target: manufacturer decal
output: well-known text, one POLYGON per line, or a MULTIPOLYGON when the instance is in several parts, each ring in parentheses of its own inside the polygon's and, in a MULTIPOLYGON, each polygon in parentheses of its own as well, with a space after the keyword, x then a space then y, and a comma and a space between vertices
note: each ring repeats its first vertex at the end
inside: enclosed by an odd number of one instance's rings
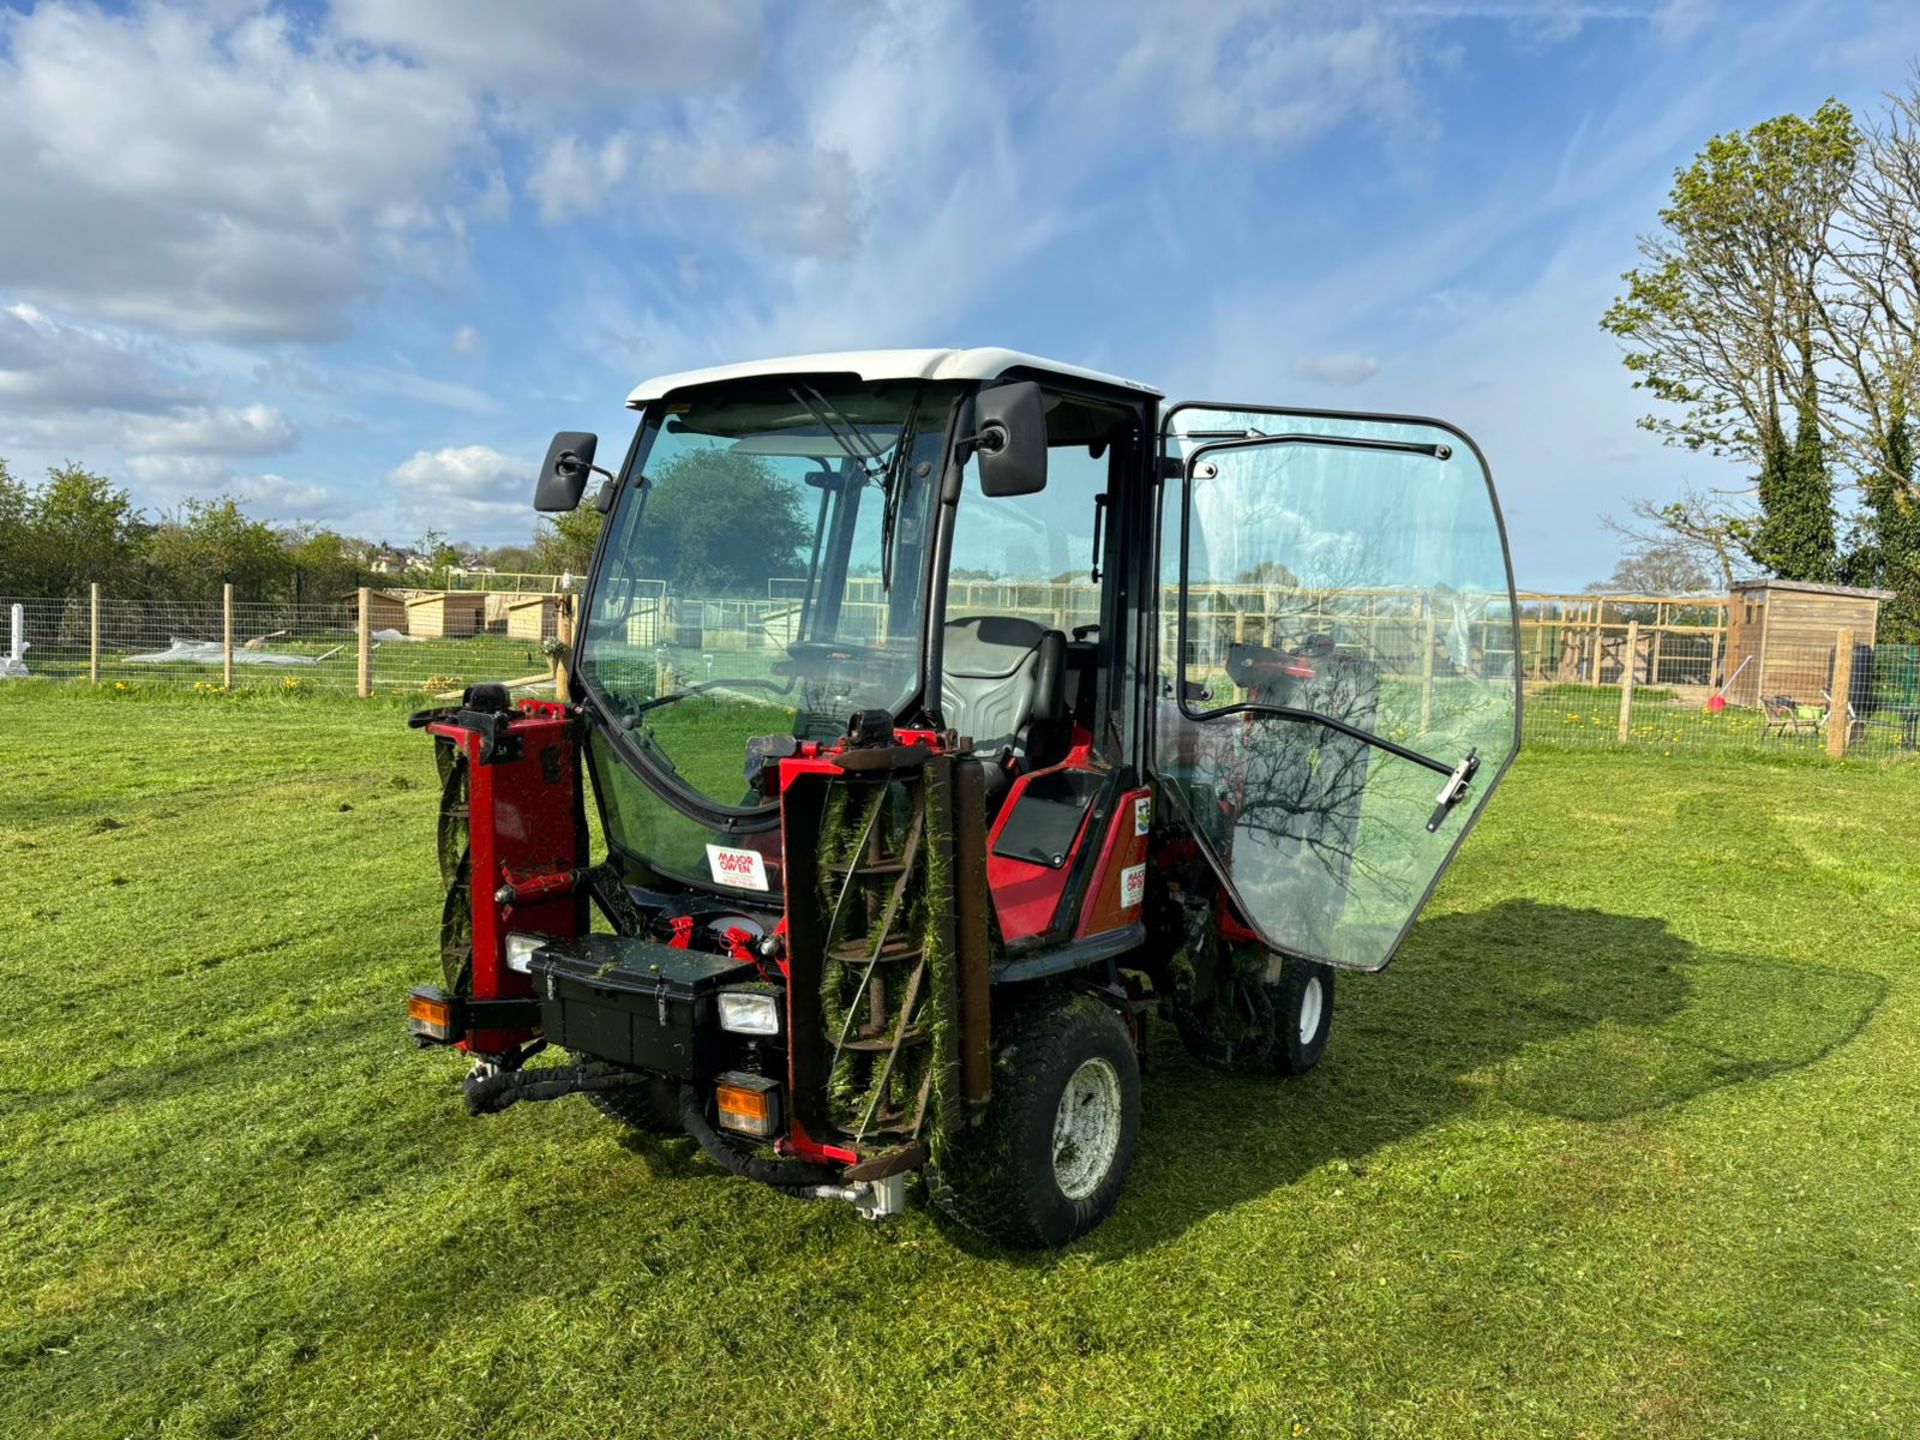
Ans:
POLYGON ((1122 909, 1130 909, 1140 906, 1143 900, 1145 887, 1145 864, 1123 868, 1121 872, 1121 892, 1120 903, 1122 909))
POLYGON ((1152 805, 1151 797, 1142 795, 1134 801, 1134 823, 1136 836, 1147 836, 1150 830, 1152 805))
POLYGON ((706 848, 711 876, 717 884, 760 891, 770 890, 763 855, 755 850, 730 848, 709 844, 706 848))

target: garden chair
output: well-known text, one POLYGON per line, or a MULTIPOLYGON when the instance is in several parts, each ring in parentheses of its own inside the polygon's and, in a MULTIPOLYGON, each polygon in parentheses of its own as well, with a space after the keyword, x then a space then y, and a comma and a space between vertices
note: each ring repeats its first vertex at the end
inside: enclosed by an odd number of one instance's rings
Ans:
POLYGON ((1764 738, 1806 734, 1818 736, 1826 720, 1825 711, 1816 717, 1803 714, 1802 708, 1791 695, 1762 696, 1762 707, 1765 719, 1764 738))

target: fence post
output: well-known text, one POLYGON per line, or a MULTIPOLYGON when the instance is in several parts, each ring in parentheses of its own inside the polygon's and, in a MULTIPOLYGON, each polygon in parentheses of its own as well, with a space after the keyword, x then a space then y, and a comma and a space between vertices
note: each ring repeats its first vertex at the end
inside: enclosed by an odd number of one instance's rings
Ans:
POLYGON ((90 645, 89 676, 91 684, 97 686, 100 682, 100 585, 96 582, 90 582, 90 645))
POLYGON ((1637 647, 1639 622, 1635 620, 1628 623, 1623 660, 1617 739, 1623 744, 1629 741, 1633 692, 1637 667, 1637 647))
POLYGON ((556 701, 569 704, 571 698, 569 672, 574 629, 573 622, 572 599, 571 595, 561 595, 556 604, 556 637, 560 647, 554 655, 554 680, 556 701))
POLYGON ((223 639, 222 643, 223 657, 223 688, 230 690, 233 685, 233 595, 231 583, 223 583, 223 639))
POLYGON ((1422 692, 1420 718, 1421 734, 1431 733, 1434 666, 1434 651, 1436 636, 1436 617, 1431 595, 1422 595, 1422 606, 1424 613, 1424 645, 1422 657, 1422 692))
POLYGON ((357 591, 357 692, 360 698, 368 698, 372 692, 371 601, 372 592, 370 588, 362 586, 357 591))
POLYGON ((1851 628, 1840 630, 1836 636, 1836 649, 1827 723, 1826 743, 1828 755, 1835 759, 1843 758, 1847 750, 1852 722, 1850 702, 1852 683, 1855 632, 1851 628))

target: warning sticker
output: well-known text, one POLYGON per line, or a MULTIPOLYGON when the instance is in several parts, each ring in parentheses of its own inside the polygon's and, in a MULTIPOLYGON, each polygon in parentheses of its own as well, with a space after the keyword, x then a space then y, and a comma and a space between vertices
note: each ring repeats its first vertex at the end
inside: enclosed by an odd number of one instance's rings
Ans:
POLYGON ((1145 864, 1123 868, 1121 875, 1121 893, 1120 902, 1122 910, 1137 907, 1142 903, 1145 886, 1145 864))
POLYGON ((723 847, 709 844, 706 848, 712 878, 717 884, 766 892, 769 888, 764 858, 759 851, 723 847))
POLYGON ((1152 801, 1150 796, 1139 796, 1134 803, 1135 836, 1145 836, 1150 832, 1152 801))

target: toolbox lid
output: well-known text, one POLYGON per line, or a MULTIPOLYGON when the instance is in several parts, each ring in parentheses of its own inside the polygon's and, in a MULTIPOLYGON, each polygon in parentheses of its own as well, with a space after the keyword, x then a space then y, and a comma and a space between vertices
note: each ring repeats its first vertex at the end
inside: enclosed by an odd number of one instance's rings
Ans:
POLYGON ((726 985, 758 978, 757 966, 725 955, 679 948, 657 942, 615 935, 592 934, 549 942, 529 956, 529 973, 534 976, 550 975, 602 989, 656 995, 663 989, 671 994, 700 995, 726 985))

